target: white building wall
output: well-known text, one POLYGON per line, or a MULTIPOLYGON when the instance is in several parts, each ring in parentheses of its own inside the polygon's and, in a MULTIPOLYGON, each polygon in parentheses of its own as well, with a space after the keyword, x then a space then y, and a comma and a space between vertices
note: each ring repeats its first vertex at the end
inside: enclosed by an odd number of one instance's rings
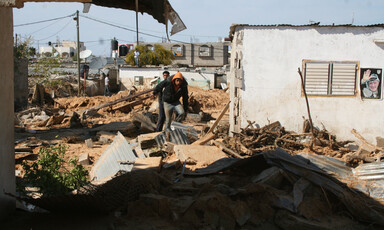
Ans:
POLYGON ((47 53, 52 53, 53 50, 52 47, 48 46, 49 47, 40 47, 40 51, 39 49, 40 54, 47 53))
MULTIPOLYGON (((160 77, 162 81, 162 74, 165 70, 157 68, 119 68, 119 79, 121 83, 125 88, 129 89, 134 83, 134 76, 144 76, 144 82, 147 83, 146 87, 150 86, 148 82, 156 77, 160 77)), ((209 86, 212 90, 214 87, 214 73, 208 73, 188 72, 180 71, 189 84, 194 84, 193 81, 204 81, 209 80, 210 84, 209 86)), ((178 71, 174 70, 168 70, 172 76, 174 74, 178 71)))
MULTIPOLYGON (((243 32, 242 49, 233 48, 232 52, 242 52, 242 65, 244 77, 241 101, 241 127, 246 126, 248 120, 254 121, 261 126, 277 120, 289 130, 302 131, 303 117, 308 118, 305 100, 301 93, 301 86, 300 77, 297 71, 300 66, 301 70, 303 59, 330 61, 359 61, 362 68, 384 68, 384 46, 374 43, 374 39, 384 39, 384 29, 377 27, 243 27, 243 30, 237 28, 234 38, 239 31, 243 32)), ((322 128, 322 124, 332 133, 337 135, 338 139, 355 139, 351 131, 354 128, 370 141, 374 143, 377 136, 384 136, 384 118, 383 114, 384 108, 384 100, 362 100, 359 89, 360 75, 358 69, 357 80, 357 94, 353 97, 308 97, 313 121, 315 126, 322 128)), ((234 68, 234 59, 236 55, 232 54, 231 68, 234 68)))

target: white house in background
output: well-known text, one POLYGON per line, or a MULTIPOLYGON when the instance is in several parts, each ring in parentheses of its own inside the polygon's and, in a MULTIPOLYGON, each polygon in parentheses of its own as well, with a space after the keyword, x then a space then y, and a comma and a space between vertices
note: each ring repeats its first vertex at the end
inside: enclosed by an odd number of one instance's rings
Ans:
POLYGON ((231 69, 229 77, 231 98, 230 113, 230 131, 238 131, 247 125, 247 120, 253 121, 262 126, 274 121, 278 121, 289 130, 301 132, 303 124, 303 117, 308 118, 305 99, 302 90, 298 67, 302 70, 309 101, 314 126, 322 128, 322 124, 339 139, 355 139, 351 132, 353 128, 374 144, 377 136, 384 136, 384 104, 382 93, 384 61, 384 24, 379 25, 359 26, 344 25, 332 26, 306 25, 302 26, 282 25, 272 25, 268 26, 256 25, 232 25, 230 31, 230 35, 232 39, 231 62, 231 69), (371 72, 368 78, 376 74, 380 81, 378 99, 364 98, 363 91, 366 86, 362 79, 368 68, 371 72))
MULTIPOLYGON (((74 56, 77 50, 77 46, 76 41, 65 41, 64 39, 64 41, 56 43, 54 46, 40 47, 40 49, 39 51, 42 56, 49 56, 52 54, 53 48, 58 52, 60 56, 65 58, 74 56)), ((86 47, 84 46, 84 42, 80 42, 80 52, 86 50, 86 47)))

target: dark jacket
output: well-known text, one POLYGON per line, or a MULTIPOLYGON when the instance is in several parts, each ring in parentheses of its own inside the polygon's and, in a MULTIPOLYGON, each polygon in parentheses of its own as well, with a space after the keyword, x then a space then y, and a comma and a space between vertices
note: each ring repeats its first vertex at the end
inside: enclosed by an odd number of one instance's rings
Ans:
POLYGON ((181 86, 176 92, 173 84, 172 80, 175 76, 171 76, 164 80, 157 85, 154 90, 154 94, 157 94, 162 92, 162 95, 160 94, 162 102, 173 103, 175 103, 179 101, 180 97, 183 97, 183 106, 186 113, 188 110, 188 98, 189 100, 188 91, 188 84, 184 78, 181 85, 181 86))

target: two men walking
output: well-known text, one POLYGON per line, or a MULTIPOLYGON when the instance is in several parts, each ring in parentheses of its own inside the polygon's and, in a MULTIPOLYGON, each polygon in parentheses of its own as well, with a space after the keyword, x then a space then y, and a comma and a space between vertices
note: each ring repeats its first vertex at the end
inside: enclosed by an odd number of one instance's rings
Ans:
POLYGON ((169 77, 169 71, 164 71, 163 76, 164 80, 157 85, 154 90, 154 95, 159 94, 159 117, 157 126, 156 131, 162 131, 164 120, 165 116, 165 130, 170 131, 172 113, 174 109, 177 114, 176 121, 181 121, 185 117, 188 110, 188 98, 189 100, 188 91, 188 84, 179 71, 174 76, 169 77), (183 99, 183 104, 180 103, 181 96, 183 99))

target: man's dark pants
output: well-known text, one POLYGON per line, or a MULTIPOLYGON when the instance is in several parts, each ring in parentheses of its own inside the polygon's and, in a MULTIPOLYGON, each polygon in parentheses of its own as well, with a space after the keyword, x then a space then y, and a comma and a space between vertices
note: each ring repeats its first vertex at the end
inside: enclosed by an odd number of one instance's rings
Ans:
POLYGON ((159 114, 156 130, 157 132, 161 132, 162 131, 165 120, 166 119, 164 110, 164 106, 163 101, 162 103, 159 99, 159 114))

